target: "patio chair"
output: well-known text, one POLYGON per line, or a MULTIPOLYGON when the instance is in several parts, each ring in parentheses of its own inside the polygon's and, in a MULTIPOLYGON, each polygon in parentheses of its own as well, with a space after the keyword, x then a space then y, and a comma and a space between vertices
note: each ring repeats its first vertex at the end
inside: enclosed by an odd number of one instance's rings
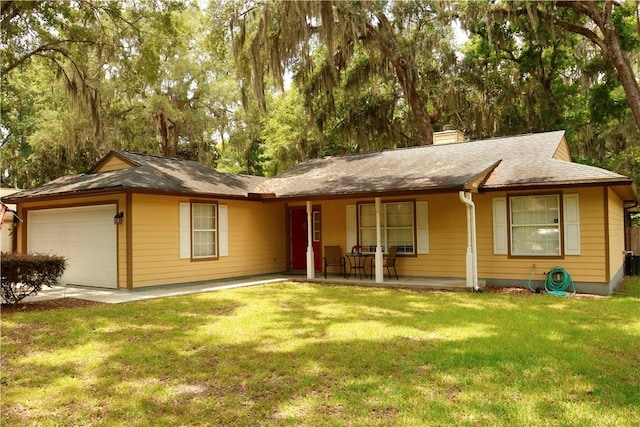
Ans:
MULTIPOLYGON (((396 246, 389 247, 389 252, 387 256, 383 258, 383 265, 387 270, 390 279, 392 277, 390 269, 393 268, 396 280, 399 280, 395 264, 396 260, 397 251, 398 247, 396 246)), ((375 271, 375 257, 371 263, 371 276, 374 277, 375 271)))
POLYGON ((341 273, 344 278, 346 273, 345 268, 345 259, 342 253, 341 246, 325 246, 324 269, 324 274, 325 280, 327 277, 327 267, 341 267, 341 273))

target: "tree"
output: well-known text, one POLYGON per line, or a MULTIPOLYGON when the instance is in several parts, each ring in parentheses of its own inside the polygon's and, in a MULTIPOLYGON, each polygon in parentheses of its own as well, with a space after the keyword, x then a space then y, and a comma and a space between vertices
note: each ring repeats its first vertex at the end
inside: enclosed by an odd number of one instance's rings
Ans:
POLYGON ((280 86, 287 67, 294 71, 294 77, 304 92, 309 106, 312 98, 328 94, 327 108, 332 108, 333 94, 344 83, 343 74, 360 54, 368 56, 368 68, 363 69, 357 82, 365 86, 380 76, 388 77, 390 69, 411 113, 411 123, 415 130, 415 136, 410 136, 413 144, 432 144, 433 122, 438 119, 429 115, 427 107, 435 105, 430 101, 429 84, 426 71, 418 68, 416 61, 417 55, 427 55, 438 43, 446 40, 435 28, 439 28, 436 7, 424 2, 333 2, 329 1, 297 2, 281 2, 241 4, 232 16, 234 28, 234 54, 241 74, 250 85, 253 93, 264 112, 265 75, 272 76, 280 86))
POLYGON ((3 46, 0 68, 3 82, 19 67, 27 65, 36 58, 46 61, 56 70, 56 77, 65 83, 65 87, 72 102, 81 108, 90 110, 96 133, 101 131, 99 112, 99 92, 96 86, 96 75, 88 66, 92 59, 97 59, 100 63, 114 52, 117 30, 127 23, 121 19, 121 10, 116 2, 106 3, 84 0, 73 3, 53 1, 2 1, 0 8, 1 25, 3 29, 1 38, 3 46))
POLYGON ((228 124, 228 105, 237 103, 233 91, 228 91, 224 81, 233 80, 224 62, 207 54, 204 46, 206 30, 202 12, 197 5, 168 0, 127 3, 81 2, 2 2, 3 33, 2 68, 2 151, 6 174, 4 183, 28 188, 67 173, 83 172, 110 149, 121 149, 188 158, 213 165, 218 157, 214 135, 228 124))
MULTIPOLYGON (((523 24, 527 22, 535 28, 544 28, 548 22, 560 30, 579 35, 594 43, 615 68, 618 79, 625 91, 627 103, 635 119, 636 125, 640 130, 640 88, 631 58, 640 47, 640 12, 637 1, 619 2, 608 0, 604 1, 561 1, 539 2, 510 1, 498 4, 490 8, 490 13, 495 16, 514 19, 523 24)), ((544 32, 540 34, 544 37, 544 32)))
MULTIPOLYGON (((640 31, 637 2, 614 3, 608 2, 468 2, 459 4, 453 12, 486 48, 472 50, 472 55, 465 55, 463 64, 470 65, 478 60, 492 64, 484 69, 464 70, 460 85, 465 91, 495 81, 494 96, 503 100, 487 116, 494 120, 497 135, 556 129, 566 129, 575 160, 637 177, 640 170, 640 162, 635 147, 640 136, 640 128, 632 110, 635 88, 637 81, 633 69, 638 53, 640 31), (622 50, 617 50, 618 57, 626 57, 629 61, 618 61, 613 57, 617 39, 622 50), (607 36, 589 14, 607 27, 607 36), (621 67, 620 62, 631 65, 621 67)), ((482 104, 472 101, 477 112, 487 108, 482 104)))
POLYGON ((638 18, 640 14, 637 2, 630 1, 619 4, 612 0, 608 0, 600 4, 592 1, 557 1, 557 8, 565 9, 572 13, 560 14, 553 14, 542 8, 538 9, 541 18, 549 18, 558 26, 567 31, 582 35, 599 47, 616 69, 619 81, 624 89, 627 98, 627 102, 635 118, 637 126, 640 130, 640 87, 636 78, 636 74, 629 57, 632 50, 640 48, 640 22, 638 18), (594 24, 599 29, 600 35, 592 29, 594 24), (576 15, 581 19, 571 21, 571 17, 576 15), (634 33, 633 26, 635 18, 637 25, 634 33))
POLYGON ((309 121, 305 111, 302 98, 298 92, 293 89, 283 94, 275 96, 268 114, 262 119, 261 128, 262 139, 264 140, 265 172, 266 176, 273 176, 286 170, 299 162, 317 156, 320 147, 318 133, 309 121))
POLYGON ((627 71, 638 65, 640 38, 638 2, 494 2, 368 1, 250 2, 235 0, 211 2, 204 11, 196 1, 152 0, 109 2, 86 0, 63 2, 47 0, 35 2, 2 1, 0 7, 2 25, 0 130, 4 184, 28 188, 65 174, 84 172, 111 148, 197 160, 230 172, 272 175, 310 157, 368 152, 429 143, 432 131, 450 122, 472 139, 566 128, 575 159, 640 177, 640 163, 636 147, 640 131, 633 107, 637 76, 627 71), (470 41, 458 52, 454 46, 450 22, 459 18, 470 33, 470 41))

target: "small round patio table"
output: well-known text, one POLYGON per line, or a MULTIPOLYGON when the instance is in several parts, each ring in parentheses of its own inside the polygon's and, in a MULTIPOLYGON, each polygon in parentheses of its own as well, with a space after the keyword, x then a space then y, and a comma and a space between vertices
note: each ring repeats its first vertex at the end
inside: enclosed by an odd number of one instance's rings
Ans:
POLYGON ((354 277, 357 275, 361 280, 364 273, 365 278, 368 278, 366 267, 367 261, 371 256, 370 254, 358 253, 345 254, 349 264, 349 270, 347 274, 347 280, 353 273, 354 277))

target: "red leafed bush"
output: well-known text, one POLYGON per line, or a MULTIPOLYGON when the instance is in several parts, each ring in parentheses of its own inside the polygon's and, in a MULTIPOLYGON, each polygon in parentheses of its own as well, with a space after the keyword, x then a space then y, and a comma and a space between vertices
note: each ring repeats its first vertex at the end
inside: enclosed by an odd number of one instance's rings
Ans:
POLYGON ((13 304, 30 295, 34 295, 41 291, 44 286, 53 286, 59 278, 64 272, 67 264, 66 259, 62 256, 42 254, 2 253, 0 257, 1 294, 2 302, 8 304, 13 304))

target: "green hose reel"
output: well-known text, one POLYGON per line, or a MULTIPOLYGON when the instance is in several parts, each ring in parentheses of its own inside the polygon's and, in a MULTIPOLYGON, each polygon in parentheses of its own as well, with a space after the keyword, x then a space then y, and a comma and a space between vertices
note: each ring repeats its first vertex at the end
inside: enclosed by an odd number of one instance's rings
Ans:
POLYGON ((547 293, 558 296, 564 296, 575 295, 576 291, 575 285, 571 277, 566 270, 560 267, 554 267, 547 273, 547 277, 545 281, 545 289, 547 293))
MULTIPOLYGON (((566 270, 560 267, 554 267, 547 273, 547 277, 545 281, 545 292, 557 296, 564 296, 575 295, 576 291, 575 285, 571 277, 566 270)), ((536 269, 534 264, 529 278, 528 285, 529 289, 533 292, 539 293, 541 289, 533 289, 532 284, 536 269)))

